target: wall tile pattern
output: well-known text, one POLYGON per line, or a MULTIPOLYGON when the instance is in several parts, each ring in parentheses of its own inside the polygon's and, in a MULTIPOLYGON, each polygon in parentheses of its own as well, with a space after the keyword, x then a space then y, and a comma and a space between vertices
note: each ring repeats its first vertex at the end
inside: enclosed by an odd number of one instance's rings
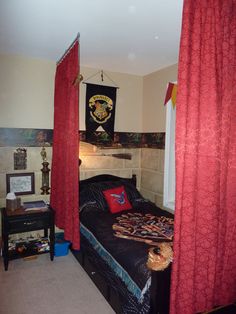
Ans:
MULTIPOLYGON (((124 177, 130 177, 135 173, 137 177, 137 186, 143 195, 155 203, 162 208, 163 190, 164 162, 164 149, 144 148, 130 148, 110 149, 106 148, 99 150, 99 155, 80 156, 82 160, 82 163, 80 167, 80 179, 86 179, 93 176, 106 173, 124 177), (125 159, 119 159, 110 155, 116 153, 114 154, 125 153, 131 154, 131 160, 125 159)), ((42 199, 47 201, 51 198, 47 195, 41 195, 41 190, 42 174, 41 170, 42 166, 42 159, 40 153, 42 147, 25 147, 27 150, 27 169, 14 171, 14 165, 13 154, 17 147, 0 147, 0 207, 5 207, 6 187, 6 173, 33 172, 35 173, 35 195, 29 195, 21 196, 22 201, 37 200, 42 199)), ((49 163, 49 167, 51 170, 52 147, 46 147, 47 157, 49 163)), ((81 150, 80 154, 84 153, 81 150)))

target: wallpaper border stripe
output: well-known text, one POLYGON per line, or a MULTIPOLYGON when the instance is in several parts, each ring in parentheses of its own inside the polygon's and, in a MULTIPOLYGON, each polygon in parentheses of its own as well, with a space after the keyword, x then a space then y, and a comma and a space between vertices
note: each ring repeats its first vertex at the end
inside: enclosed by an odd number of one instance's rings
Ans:
MULTIPOLYGON (((152 148, 165 149, 165 132, 148 132, 144 133, 132 132, 115 132, 114 139, 113 141, 105 132, 96 131, 93 138, 90 139, 89 143, 104 148, 152 148)), ((0 147, 21 147, 23 146, 30 147, 53 146, 53 129, 43 129, 21 128, 0 128, 0 147)), ((80 136, 80 141, 89 142, 86 139, 86 132, 82 130, 78 132, 80 136)))

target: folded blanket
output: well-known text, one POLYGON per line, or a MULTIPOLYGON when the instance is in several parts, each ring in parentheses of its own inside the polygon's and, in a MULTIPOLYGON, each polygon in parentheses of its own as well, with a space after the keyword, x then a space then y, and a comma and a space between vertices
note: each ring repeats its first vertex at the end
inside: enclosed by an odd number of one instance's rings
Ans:
POLYGON ((112 227, 115 232, 114 235, 117 237, 144 242, 148 244, 153 245, 157 244, 161 240, 173 240, 173 235, 174 219, 163 216, 158 217, 152 214, 132 213, 127 213, 115 218, 118 222, 114 223, 112 227))

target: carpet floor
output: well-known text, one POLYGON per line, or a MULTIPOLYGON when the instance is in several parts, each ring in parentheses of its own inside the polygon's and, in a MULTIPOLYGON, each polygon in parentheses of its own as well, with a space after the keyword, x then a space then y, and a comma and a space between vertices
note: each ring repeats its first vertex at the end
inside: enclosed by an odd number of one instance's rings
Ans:
MULTIPOLYGON (((0 314, 94 314, 113 314, 115 313, 109 305, 80 265, 71 252, 67 256, 55 257, 53 262, 50 261, 49 254, 40 255, 35 259, 27 261, 21 259, 10 261, 8 271, 4 271, 2 258, 0 258, 0 314)), ((236 304, 228 307, 219 309, 213 312, 206 312, 213 314, 236 314, 236 304)))
POLYGON ((0 314, 90 314, 94 313, 101 314, 114 314, 114 312, 88 276, 81 267, 71 252, 67 256, 55 257, 53 262, 50 261, 49 254, 40 255, 35 259, 28 261, 21 259, 10 261, 8 271, 4 271, 2 258, 0 258, 0 314))

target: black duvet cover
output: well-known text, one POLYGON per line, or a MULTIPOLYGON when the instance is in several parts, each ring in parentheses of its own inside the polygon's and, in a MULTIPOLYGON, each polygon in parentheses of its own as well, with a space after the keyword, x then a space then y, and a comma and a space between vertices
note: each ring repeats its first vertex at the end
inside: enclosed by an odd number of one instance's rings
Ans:
POLYGON ((141 304, 144 300, 144 296, 151 283, 151 274, 146 265, 148 257, 148 249, 151 247, 148 244, 128 239, 117 238, 112 227, 117 222, 117 218, 124 214, 131 213, 151 214, 157 216, 163 216, 172 217, 172 215, 156 207, 153 203, 140 199, 131 210, 114 214, 112 214, 108 211, 101 211, 94 206, 88 205, 84 207, 80 215, 81 227, 81 233, 96 251, 101 258, 107 263, 120 279, 124 282, 128 289, 138 300, 141 304))

